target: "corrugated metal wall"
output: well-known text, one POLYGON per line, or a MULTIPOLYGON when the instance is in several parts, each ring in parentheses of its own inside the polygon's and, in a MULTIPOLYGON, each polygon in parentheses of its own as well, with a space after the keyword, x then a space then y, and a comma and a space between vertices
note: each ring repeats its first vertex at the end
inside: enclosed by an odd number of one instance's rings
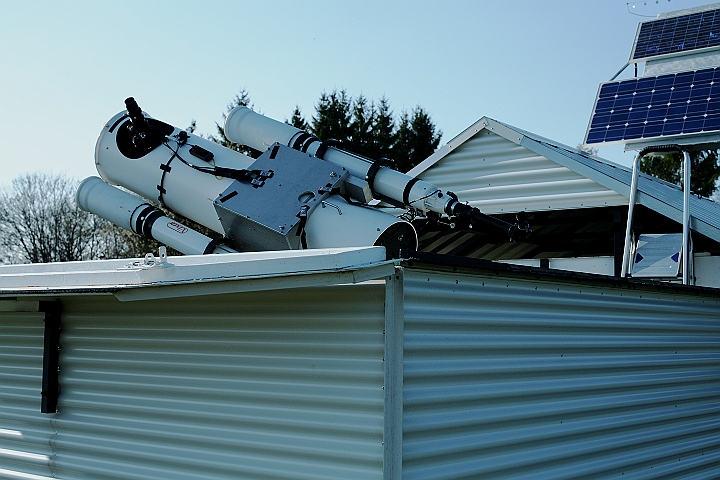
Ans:
POLYGON ((40 414, 42 378, 44 317, 44 313, 32 313, 4 311, 0 307, 0 479, 31 479, 51 478, 50 464, 53 454, 50 444, 55 433, 51 425, 51 416, 40 414))
POLYGON ((57 417, 57 456, 52 465, 62 479, 252 478, 317 479, 382 479, 383 457, 383 410, 384 284, 358 286, 284 290, 166 300, 120 303, 112 298, 92 297, 64 300, 59 413, 57 417))
POLYGON ((409 268, 405 272, 403 479, 538 478, 720 478, 720 305, 718 299, 651 290, 591 287, 577 283, 433 273, 409 268))
POLYGON ((572 208, 602 207, 627 204, 627 198, 529 150, 484 129, 419 176, 423 179, 443 189, 451 189, 460 198, 488 214, 494 214, 524 211, 539 211, 572 208))

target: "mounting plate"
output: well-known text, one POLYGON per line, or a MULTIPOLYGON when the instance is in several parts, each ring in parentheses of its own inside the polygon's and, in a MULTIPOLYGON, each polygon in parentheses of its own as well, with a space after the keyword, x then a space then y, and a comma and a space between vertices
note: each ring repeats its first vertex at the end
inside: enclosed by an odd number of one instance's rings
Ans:
POLYGON ((348 175, 347 171, 343 168, 310 155, 276 143, 258 158, 248 169, 255 170, 273 171, 273 176, 264 180, 263 186, 257 187, 245 182, 235 181, 214 201, 215 208, 227 237, 231 239, 235 246, 242 251, 252 251, 298 249, 301 242, 298 230, 300 219, 297 215, 305 204, 308 208, 308 216, 329 194, 329 190, 339 187, 348 175))

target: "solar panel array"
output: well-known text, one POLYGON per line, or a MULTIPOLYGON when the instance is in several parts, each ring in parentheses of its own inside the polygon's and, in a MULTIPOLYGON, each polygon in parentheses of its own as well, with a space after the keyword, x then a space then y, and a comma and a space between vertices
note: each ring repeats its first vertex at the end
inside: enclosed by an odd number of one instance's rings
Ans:
POLYGON ((631 58, 631 62, 662 55, 681 53, 704 48, 720 46, 720 8, 697 13, 645 22, 641 23, 631 58))
POLYGON ((637 78, 601 84, 586 136, 586 144, 632 141, 690 134, 697 134, 720 131, 720 68, 716 67, 701 70, 637 78))

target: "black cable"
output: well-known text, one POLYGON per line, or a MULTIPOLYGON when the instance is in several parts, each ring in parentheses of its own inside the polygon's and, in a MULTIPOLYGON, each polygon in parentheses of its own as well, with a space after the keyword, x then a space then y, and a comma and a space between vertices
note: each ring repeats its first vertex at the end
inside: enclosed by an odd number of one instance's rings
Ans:
MULTIPOLYGON (((234 179, 240 181, 245 181, 257 188, 263 185, 266 178, 271 178, 275 173, 271 170, 266 171, 260 170, 255 170, 235 169, 215 166, 209 167, 197 166, 187 161, 179 155, 180 142, 175 141, 178 144, 177 149, 173 149, 168 143, 166 138, 163 143, 173 154, 165 165, 168 165, 174 158, 178 158, 183 164, 200 172, 222 177, 234 179)), ((161 185, 157 188, 162 189, 162 178, 161 185)), ((163 179, 166 172, 164 170, 163 179)))
POLYGON ((413 205, 411 204, 419 201, 422 200, 423 200, 432 196, 441 191, 440 189, 436 189, 436 190, 424 196, 414 200, 413 201, 408 203, 409 205, 413 205))

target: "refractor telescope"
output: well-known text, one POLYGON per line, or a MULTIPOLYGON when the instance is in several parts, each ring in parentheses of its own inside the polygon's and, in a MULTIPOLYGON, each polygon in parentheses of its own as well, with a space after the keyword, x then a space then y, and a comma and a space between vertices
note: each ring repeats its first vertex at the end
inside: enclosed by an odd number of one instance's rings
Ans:
POLYGON ((523 240, 531 231, 525 221, 512 224, 483 214, 477 209, 461 202, 452 192, 444 192, 434 185, 394 170, 388 159, 371 160, 343 150, 332 140, 321 141, 307 132, 259 114, 246 107, 236 107, 227 116, 224 133, 231 141, 264 152, 255 159, 150 117, 148 117, 131 96, 126 101, 126 110, 115 115, 104 127, 96 144, 95 163, 102 180, 92 176, 81 183, 76 196, 79 206, 133 232, 155 239, 185 254, 227 253, 231 252, 382 245, 390 258, 397 258, 401 249, 416 250, 418 246, 417 232, 407 217, 441 216, 461 219, 473 229, 510 241, 523 240), (191 220, 219 234, 220 242, 198 232, 176 219, 170 218, 162 209, 191 220), (404 209, 402 216, 395 216, 378 207, 378 203, 404 209))

